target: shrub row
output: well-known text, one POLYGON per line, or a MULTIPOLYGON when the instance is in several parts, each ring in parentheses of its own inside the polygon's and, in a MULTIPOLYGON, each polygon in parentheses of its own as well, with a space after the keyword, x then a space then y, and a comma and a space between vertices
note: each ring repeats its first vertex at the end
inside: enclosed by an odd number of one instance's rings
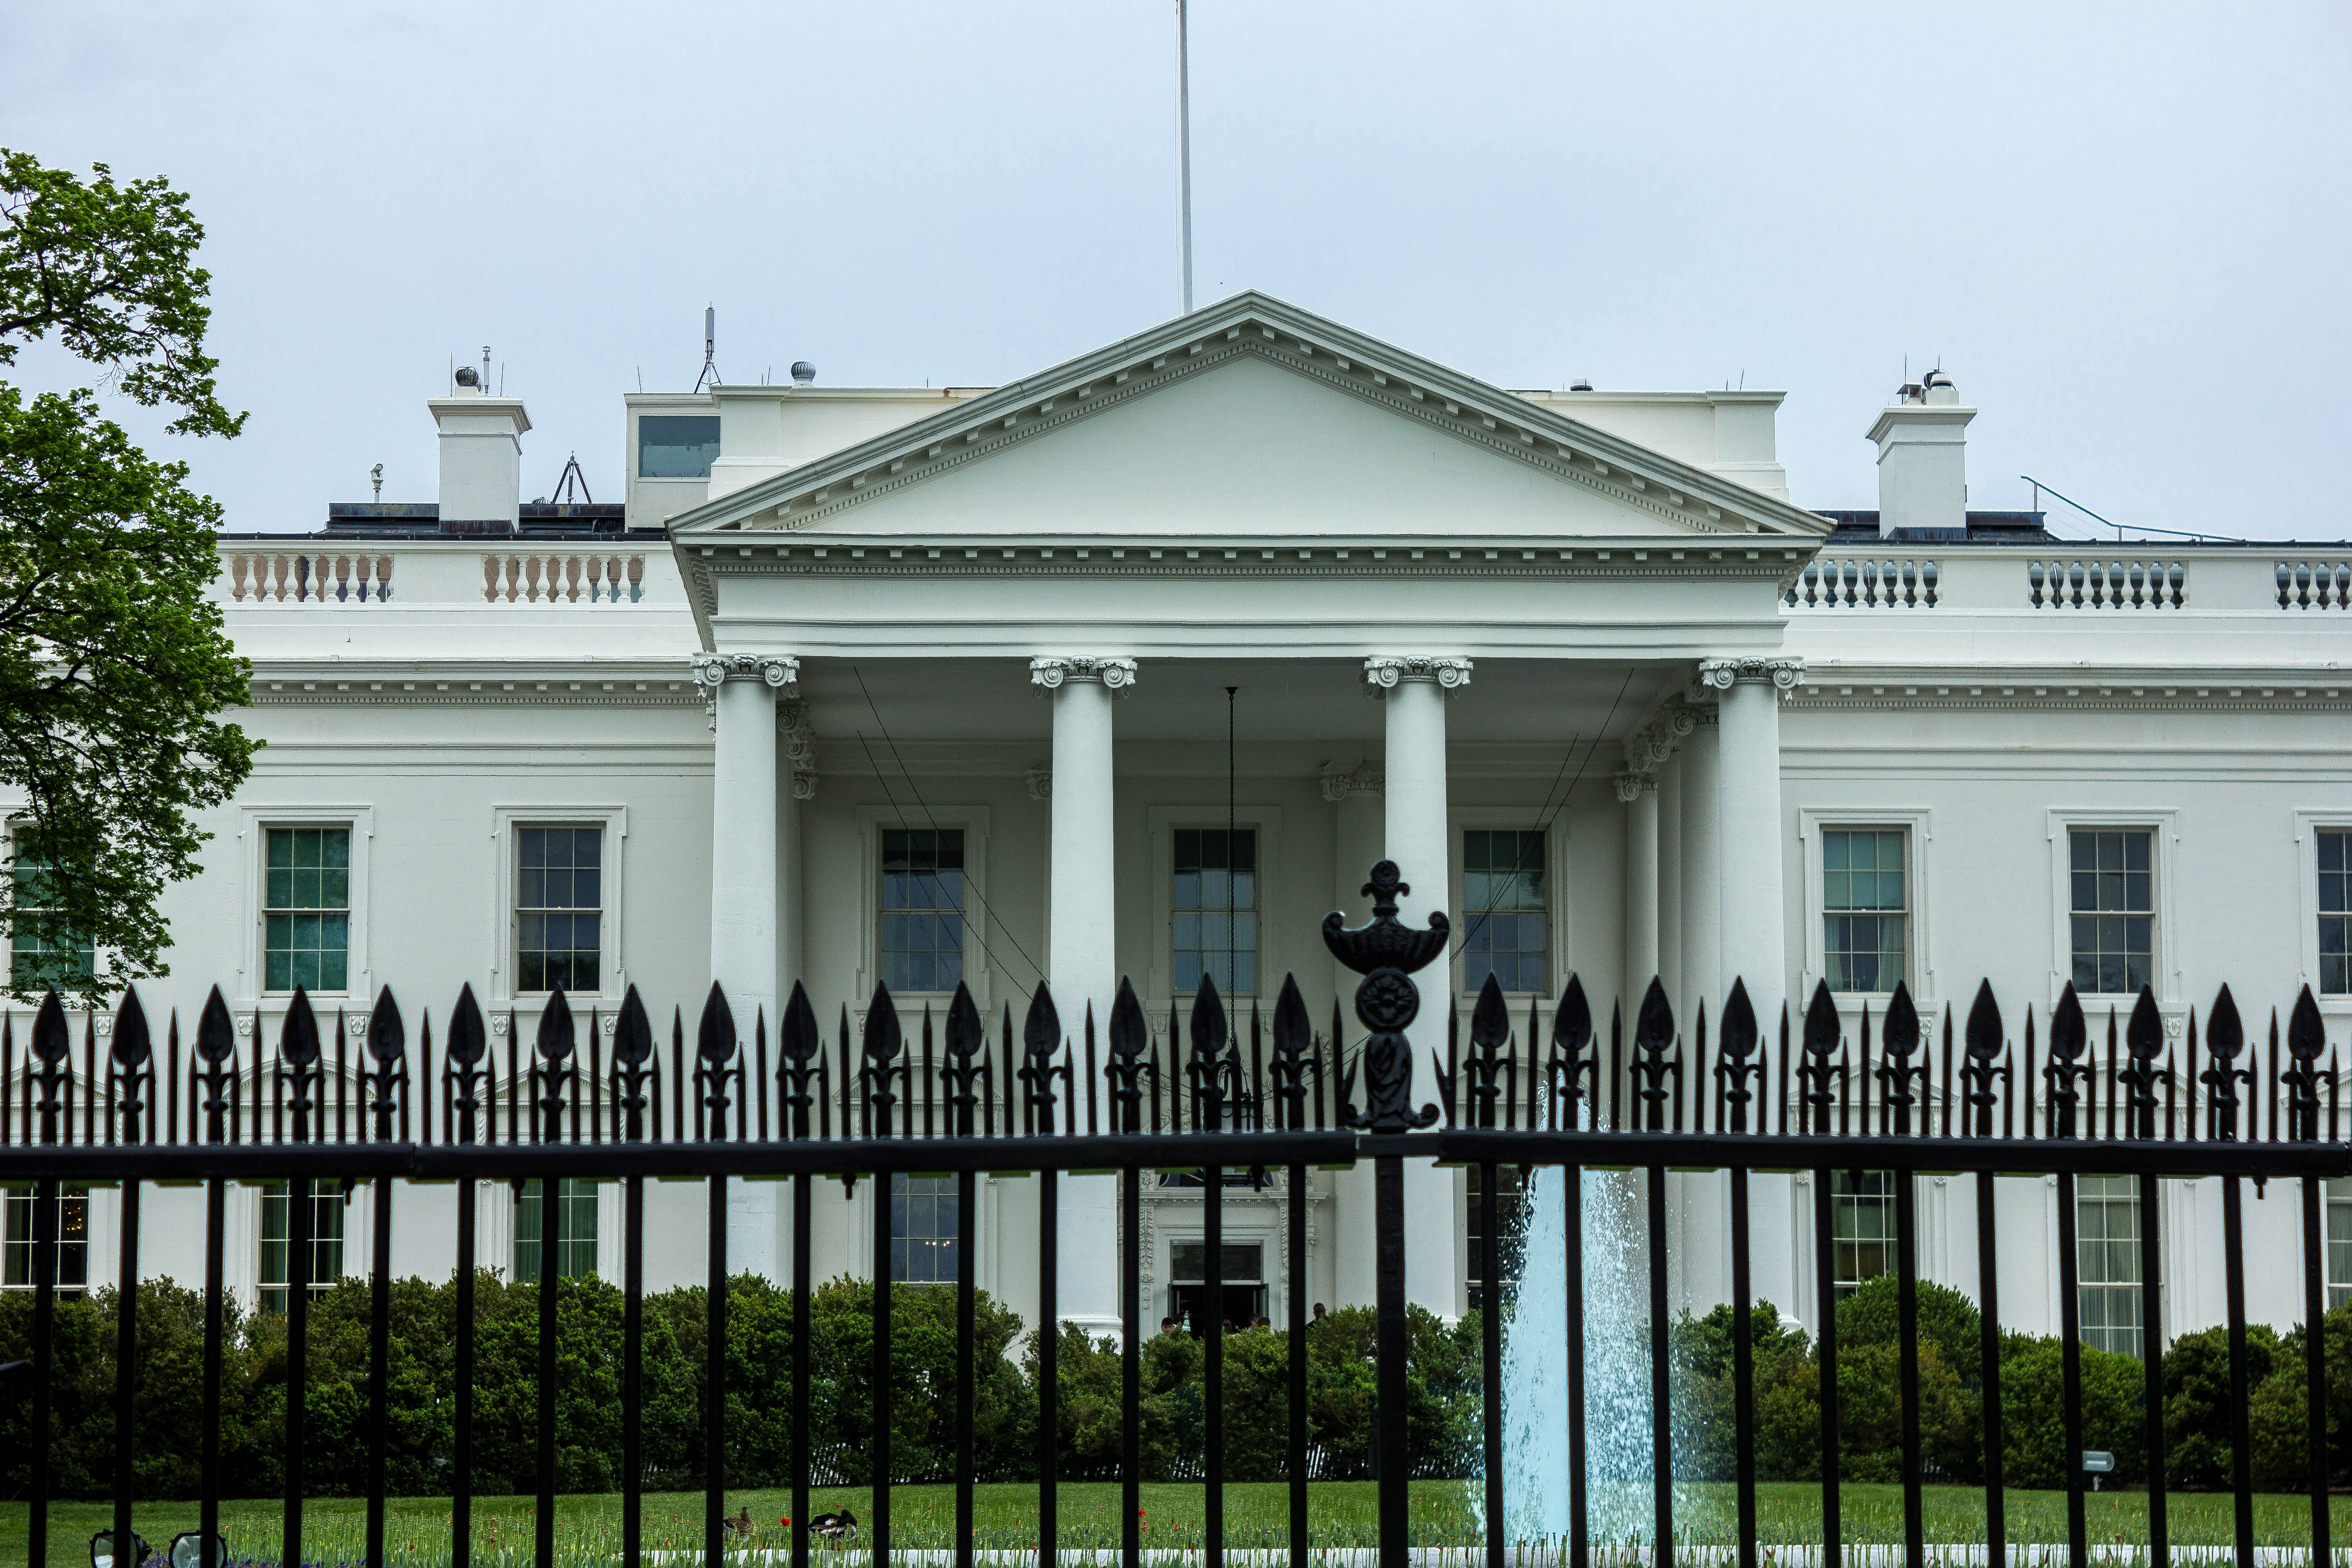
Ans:
MULTIPOLYGON (((432 1495, 450 1489, 457 1326, 455 1283, 410 1279, 392 1286, 388 1488, 394 1495, 432 1495)), ((136 1485, 142 1497, 191 1498, 200 1485, 203 1295, 161 1279, 139 1286, 136 1485)), ((558 1287, 557 1487, 566 1492, 614 1490, 619 1483, 624 1296, 593 1277, 558 1287)), ((534 1490, 539 1291, 483 1270, 476 1283, 474 1489, 490 1495, 534 1490)), ((756 1487, 786 1485, 796 1466, 791 1442, 791 1292, 748 1274, 730 1281, 726 1367, 727 1483, 756 1487)), ((304 1489, 321 1496, 365 1491, 371 1297, 365 1282, 347 1279, 317 1298, 310 1310, 304 1489)), ((641 1396, 646 1486, 690 1489, 705 1484, 706 1291, 686 1287, 646 1297, 641 1396)), ((901 1287, 893 1292, 889 1409, 893 1479, 918 1482, 953 1474, 957 1334, 952 1291, 901 1287)), ((856 1486, 871 1481, 873 1326, 871 1285, 840 1279, 812 1294, 810 1456, 819 1478, 856 1486)), ((57 1303, 52 1437, 53 1496, 111 1496, 116 1331, 112 1289, 57 1303)), ((283 1491, 289 1352, 285 1319, 238 1312, 228 1305, 220 1436, 225 1493, 257 1497, 283 1491)), ((1015 1315, 982 1292, 975 1303, 975 1469, 984 1481, 1035 1479, 1038 1411, 1037 1345, 1015 1315)), ((1478 1420, 1476 1321, 1451 1328, 1414 1311, 1407 1425, 1417 1472, 1454 1473, 1478 1420)), ((1335 1311, 1310 1331, 1309 1422, 1329 1477, 1367 1474, 1371 1457, 1372 1312, 1335 1311)), ((1286 1337, 1256 1330, 1226 1341, 1227 1476, 1237 1480, 1282 1478, 1287 1433, 1286 1337)), ((1066 1327, 1058 1342, 1059 1472, 1075 1479, 1117 1475, 1123 1365, 1115 1345, 1066 1327)), ((1150 1479, 1197 1476, 1203 1428, 1201 1344, 1186 1336, 1150 1339, 1142 1356, 1144 1466, 1150 1479)), ((0 1405, 0 1492, 21 1499, 29 1484, 30 1400, 0 1405)), ((0 1298, 0 1363, 30 1355, 31 1295, 11 1291, 0 1298)))
MULTIPOLYGON (((1862 1482, 1902 1479, 1897 1281, 1885 1276, 1864 1285, 1837 1306, 1837 1388, 1843 1477, 1862 1482)), ((1973 1301, 1950 1288, 1924 1281, 1917 1286, 1923 1462, 1931 1479, 1980 1484, 1985 1473, 1981 1322, 1973 1301)), ((2176 1338, 2161 1361, 2167 1485, 2180 1489, 2228 1489, 2232 1479, 2228 1331, 2216 1328, 2176 1338)), ((1809 1481, 1821 1475, 1820 1370, 1817 1348, 1801 1331, 1785 1330, 1769 1301, 1753 1308, 1759 1477, 1809 1481)), ((2056 1488, 2065 1484, 2062 1341, 2004 1332, 1999 1351, 2004 1484, 2021 1488, 2056 1488)), ((1732 1307, 1723 1304, 1703 1318, 1681 1318, 1672 1335, 1677 1365, 1677 1472, 1696 1479, 1733 1478, 1732 1307)), ((2308 1485, 2306 1335, 2299 1325, 2282 1337, 2264 1325, 2247 1330, 2252 1479, 2260 1490, 2296 1490, 2308 1485)), ((2140 1360, 2084 1345, 2080 1351, 2084 1448, 2112 1452, 2117 1469, 2107 1484, 2146 1484, 2146 1373, 2140 1360)), ((2352 1308, 2338 1308, 2324 1320, 2331 1474, 2352 1461, 2352 1308)))
MULTIPOLYGON (((456 1331, 455 1285, 408 1279, 392 1287, 388 1489, 397 1496, 444 1493, 450 1485, 456 1331)), ((137 1489, 145 1497, 192 1498, 199 1485, 202 1294, 161 1279, 139 1287, 137 1489)), ((572 1493, 618 1487, 624 1300, 618 1289, 592 1278, 559 1287, 558 1489, 572 1493)), ((791 1293, 749 1274, 730 1282, 726 1378, 729 1485, 782 1486, 795 1470, 791 1426, 791 1293)), ((486 1494, 534 1489, 538 1290, 483 1271, 477 1283, 474 1486, 486 1494)), ((344 1280, 316 1300, 310 1316, 305 1489, 324 1496, 366 1489, 370 1293, 363 1281, 344 1280)), ((902 1287, 893 1293, 889 1414, 894 1480, 946 1479, 953 1467, 957 1340, 952 1291, 902 1287)), ((828 1282, 811 1298, 811 1458, 818 1479, 859 1486, 871 1480, 873 1325, 870 1285, 828 1282)), ((704 1484, 705 1291, 688 1287, 646 1297, 642 1398, 646 1486, 690 1489, 704 1484)), ((115 1329, 113 1292, 58 1303, 51 1436, 54 1496, 111 1495, 115 1329)), ((1901 1477, 1895 1282, 1881 1279, 1838 1306, 1841 1473, 1864 1482, 1901 1477)), ((1983 1479, 1981 1350, 1975 1306, 1955 1290, 1921 1283, 1919 1351, 1924 1455, 1930 1479, 1969 1484, 1983 1479)), ((285 1320, 231 1308, 225 1339, 221 1447, 226 1494, 273 1496, 283 1490, 288 1350, 285 1320)), ((1478 1317, 1450 1327, 1416 1308, 1410 1321, 1408 1465, 1414 1475, 1465 1475, 1475 1469, 1481 1418, 1478 1317)), ((1318 1479, 1372 1473, 1375 1386, 1372 1311, 1343 1308, 1309 1329, 1307 1405, 1318 1479)), ((982 1292, 975 1304, 976 1472, 985 1481, 1034 1479, 1039 1402, 1037 1343, 1012 1312, 982 1292)), ((1809 1481, 1821 1474, 1817 1347, 1762 1302, 1754 1309, 1759 1477, 1809 1481)), ((2168 1482, 2182 1489, 2227 1488, 2231 1473, 2227 1334, 2216 1329, 2179 1338, 2163 1360, 2168 1482)), ((1674 1323, 1678 1476, 1727 1480, 1734 1473, 1731 1307, 1674 1323)), ((1235 1481, 1284 1479, 1288 1429, 1287 1335, 1261 1329, 1228 1337, 1224 1360, 1225 1475, 1235 1481)), ((2060 1342, 2008 1333, 2000 1341, 2005 1480, 2024 1489, 2064 1484, 2060 1342)), ((1058 1472, 1072 1479, 1114 1478, 1120 1456, 1123 1366, 1117 1344, 1065 1326, 1058 1341, 1058 1472)), ((1197 1477, 1204 1428, 1202 1343, 1185 1336, 1154 1336, 1142 1348, 1139 1445, 1148 1479, 1197 1477)), ((2307 1476, 2304 1334, 2249 1330, 2253 1479, 2263 1489, 2299 1489, 2307 1476)), ((2116 1454, 2118 1484, 2145 1482, 2144 1379, 2138 1361, 2083 1348, 2084 1446, 2116 1454)), ((2330 1452, 2352 1456, 2352 1307, 2326 1320, 2330 1452)), ((29 1399, 0 1405, 0 1492, 21 1499, 29 1481, 29 1399)), ((0 1298, 0 1363, 30 1354, 30 1293, 0 1298)))

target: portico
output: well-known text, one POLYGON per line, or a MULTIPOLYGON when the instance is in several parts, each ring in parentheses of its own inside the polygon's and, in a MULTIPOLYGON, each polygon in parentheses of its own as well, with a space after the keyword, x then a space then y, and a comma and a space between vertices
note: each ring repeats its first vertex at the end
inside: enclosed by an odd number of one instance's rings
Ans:
MULTIPOLYGON (((844 921, 837 890, 878 879, 877 834, 963 832, 962 976, 985 1011, 1020 1010, 1044 979, 1074 1043, 1130 977, 1156 1026, 1176 999, 1164 837, 1181 826, 1249 831, 1253 995, 1266 1005, 1289 972, 1328 1010, 1328 958, 1280 945, 1334 904, 1362 919, 1357 889, 1373 858, 1396 858, 1412 887, 1404 919, 1448 910, 1458 932, 1451 969, 1428 971, 1414 1043, 1417 1097, 1433 1100, 1447 1019, 1502 922, 1464 906, 1465 831, 1545 847, 1516 888, 1539 888, 1541 936, 1509 987, 1545 1016, 1573 971, 1601 1009, 1624 994, 1628 1012, 1670 948, 1692 1001, 1743 975, 1761 1014, 1784 991, 1777 706, 1802 668, 1780 654, 1782 584, 1812 554, 1824 527, 1786 503, 1260 298, 1246 296, 821 460, 758 478, 673 521, 717 724, 712 953, 731 994, 769 1005, 798 973, 832 995, 882 977, 871 920, 844 921), (1675 844, 1661 858, 1660 770, 1673 771, 1675 844), (806 801, 793 819, 793 743, 806 801)), ((1060 1313, 1095 1329, 1117 1318, 1103 1257, 1119 1242, 1108 1180, 1064 1184, 1060 1313)), ((1411 1297, 1448 1317, 1463 1307, 1456 1173, 1417 1165, 1408 1247, 1411 1297)), ((1329 1197, 1342 1211, 1370 1198, 1343 1180, 1329 1197)))

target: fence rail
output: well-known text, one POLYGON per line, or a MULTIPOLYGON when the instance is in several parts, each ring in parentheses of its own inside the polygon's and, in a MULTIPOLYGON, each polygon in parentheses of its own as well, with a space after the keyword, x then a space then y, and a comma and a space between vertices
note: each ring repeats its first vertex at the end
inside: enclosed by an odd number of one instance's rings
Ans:
MULTIPOLYGON (((963 991, 911 1033, 878 986, 855 1032, 846 1007, 824 1030, 796 984, 772 1032, 763 1011, 746 1028, 715 983, 696 1019, 675 1007, 663 1051, 653 1016, 632 987, 609 1027, 550 995, 527 1048, 510 1013, 500 1052, 469 987, 435 1022, 385 990, 359 1026, 331 1029, 298 991, 271 1048, 259 1020, 243 1037, 216 988, 184 1047, 176 1014, 158 1035, 135 992, 124 994, 103 1047, 87 1016, 77 1046, 53 992, 32 1018, 21 1063, 16 1018, 0 1019, 0 1183, 34 1186, 31 1562, 47 1563, 55 1293, 60 1183, 121 1182, 121 1280, 135 1281, 142 1185, 201 1182, 205 1190, 205 1348, 200 1536, 218 1545, 225 1188, 232 1181, 289 1183, 289 1363, 282 1560, 300 1563, 311 1182, 370 1183, 373 1216, 367 1556, 384 1562, 391 1240, 400 1180, 459 1184, 455 1263, 458 1325, 451 1456, 453 1562, 471 1560, 475 1184, 572 1176, 623 1182, 622 1561, 642 1560, 645 1184, 648 1177, 709 1178, 705 1549, 724 1554, 727 1180, 790 1178, 793 1568, 810 1555, 810 1219, 813 1179, 873 1177, 873 1568, 890 1560, 891 1183, 893 1172, 952 1175, 960 1237, 972 1235, 980 1173, 1038 1175, 1040 1323, 1056 1321, 1057 1179, 1116 1173, 1123 1237, 1137 1237, 1146 1175, 1197 1173, 1202 1187, 1205 1286, 1220 1300, 1224 1172, 1286 1172, 1287 1255, 1289 1563, 1307 1568, 1307 1170, 1370 1162, 1375 1174, 1377 1452, 1381 1568, 1409 1561, 1404 1162, 1408 1157, 1475 1166, 1489 1205, 1508 1166, 1630 1169, 1642 1173, 1651 1287, 1647 1334, 1657 1483, 1649 1543, 1652 1562, 1675 1552, 1666 1282, 1669 1169, 1729 1171, 1738 1564, 1758 1563, 1750 1185, 1752 1173, 1811 1171, 1820 1299, 1833 1300, 1832 1173, 1866 1167, 1895 1172, 1906 1563, 1927 1563, 1918 1342, 1918 1266, 1912 1176, 1944 1172, 1976 1177, 1990 1562, 2012 1560, 2003 1523, 1995 1178, 2054 1173, 2058 1184, 2067 1453, 2084 1433, 2072 1185, 2094 1172, 2136 1174, 2145 1213, 2167 1175, 2221 1178, 2233 1430, 2236 1561, 2254 1559, 2242 1181, 2301 1182, 2305 1322, 2323 1317, 2322 1183, 2352 1173, 2339 1136, 2339 1082, 2307 989, 2269 1025, 2266 1054, 2225 986, 2174 1047, 2145 991, 2130 1013, 2109 1012, 2103 1038, 2072 990, 2013 1034, 1988 982, 1961 1022, 1923 1020, 1902 988, 1850 1036, 1825 988, 1801 1015, 1760 1019, 1736 981, 1712 1021, 1702 1003, 1685 1026, 1657 981, 1602 1026, 1572 978, 1550 1016, 1514 1018, 1491 980, 1466 1019, 1451 1019, 1435 1101, 1417 1104, 1408 1030, 1421 1007, 1411 976, 1447 948, 1443 914, 1413 931, 1396 919, 1401 882, 1387 862, 1368 927, 1324 926, 1327 944, 1361 975, 1350 1030, 1336 1004, 1318 1031, 1294 979, 1266 1017, 1253 1004, 1244 1028, 1206 982, 1161 1048, 1123 983, 1108 1017, 1070 1024, 1041 984, 1016 1032, 1009 1005, 993 1029, 963 991)), ((1132 1244, 1119 1262, 1123 1422, 1121 1563, 1139 1568, 1141 1260, 1132 1244)), ((975 1387, 972 1247, 958 1247, 955 1568, 971 1568, 975 1387)), ((557 1269, 542 1267, 539 1285, 536 1563, 555 1562, 557 1269)), ((1517 1552, 1506 1536, 1501 1311, 1481 1313, 1486 1568, 1502 1568, 1517 1552)), ((1572 1283, 1568 1294, 1569 1568, 1587 1568, 1594 1550, 1584 1438, 1586 1323, 1572 1283)), ((1202 1459, 1208 1568, 1223 1568, 1223 1323, 1206 1312, 1202 1459)), ((1815 1556, 1826 1565, 1860 1552, 1841 1545, 1834 1313, 1823 1311, 1819 1340, 1823 1533, 1815 1556)), ((2149 1561, 2167 1562, 2158 1299, 2147 1290, 2142 1327, 2147 1398, 2149 1561)), ((2309 1357, 2311 1561, 2330 1562, 2325 1363, 2309 1357)), ((136 1378, 116 1386, 115 1540, 132 1530, 136 1378)), ((1057 1420, 1040 1422, 1037 1560, 1057 1561, 1057 1420)), ((2083 1477, 2070 1463, 2069 1562, 2090 1563, 2083 1477)), ((1585 1234, 1581 1185, 1568 1180, 1563 1266, 1574 1281, 1585 1234)), ((1055 1334, 1037 1335, 1040 1408, 1058 1410, 1055 1334)), ((138 1292, 117 1293, 118 1368, 133 1365, 138 1292)), ((1495 1215, 1480 1226, 1478 1278, 1502 1279, 1495 1215)), ((2138 1237, 2142 1279, 2159 1279, 2160 1226, 2138 1237)))

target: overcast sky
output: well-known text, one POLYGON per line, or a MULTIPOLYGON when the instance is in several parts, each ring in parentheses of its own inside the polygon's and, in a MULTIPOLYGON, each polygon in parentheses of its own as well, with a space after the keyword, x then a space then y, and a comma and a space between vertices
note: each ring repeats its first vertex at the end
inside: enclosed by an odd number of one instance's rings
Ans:
MULTIPOLYGON (((1868 424, 1903 375, 1940 360, 1980 413, 1969 433, 1972 506, 2024 507, 2030 472, 2117 521, 2253 536, 2342 539, 2347 393, 2347 163, 2352 11, 2340 5, 1674 5, 1193 0, 1192 17, 1197 300, 1255 287, 1504 386, 1781 387, 1780 451, 1801 505, 1875 506, 1868 424)), ((810 358, 826 384, 987 384, 1025 374, 1177 313, 1171 0, 961 4, 149 5, 79 1, 0 6, 0 142, 60 164, 172 178, 206 225, 225 398, 253 415, 238 441, 169 442, 240 530, 308 530, 384 464, 386 500, 432 500, 436 460, 425 400, 488 342, 508 392, 529 399, 524 496, 545 494, 573 447, 599 500, 619 500, 621 393, 693 383, 705 303, 718 307, 719 369, 741 382, 810 358)), ((19 379, 38 384, 58 367, 28 355, 19 379)))

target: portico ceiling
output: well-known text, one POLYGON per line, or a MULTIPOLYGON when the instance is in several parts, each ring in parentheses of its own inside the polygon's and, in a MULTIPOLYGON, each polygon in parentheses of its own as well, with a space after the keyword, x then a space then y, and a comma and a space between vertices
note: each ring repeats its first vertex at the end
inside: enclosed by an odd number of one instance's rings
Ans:
MULTIPOLYGON (((1270 659, 1201 658, 1140 660, 1138 682, 1118 702, 1115 721, 1119 742, 1198 742, 1205 767, 1222 772, 1227 718, 1225 686, 1237 688, 1234 714, 1236 740, 1264 758, 1267 747, 1328 752, 1342 765, 1379 753, 1384 732, 1383 706, 1365 695, 1360 659, 1270 659)), ((803 659, 799 689, 830 763, 853 769, 864 766, 866 743, 887 770, 889 744, 1018 742, 1045 754, 1052 731, 1052 706, 1033 688, 1024 658, 979 658, 954 659, 803 659)), ((1456 746, 1496 742, 1545 752, 1575 738, 1621 740, 1690 679, 1690 667, 1681 662, 1489 659, 1477 662, 1472 679, 1448 704, 1448 736, 1456 746)), ((1595 766, 1617 766, 1605 753, 1595 766)))

